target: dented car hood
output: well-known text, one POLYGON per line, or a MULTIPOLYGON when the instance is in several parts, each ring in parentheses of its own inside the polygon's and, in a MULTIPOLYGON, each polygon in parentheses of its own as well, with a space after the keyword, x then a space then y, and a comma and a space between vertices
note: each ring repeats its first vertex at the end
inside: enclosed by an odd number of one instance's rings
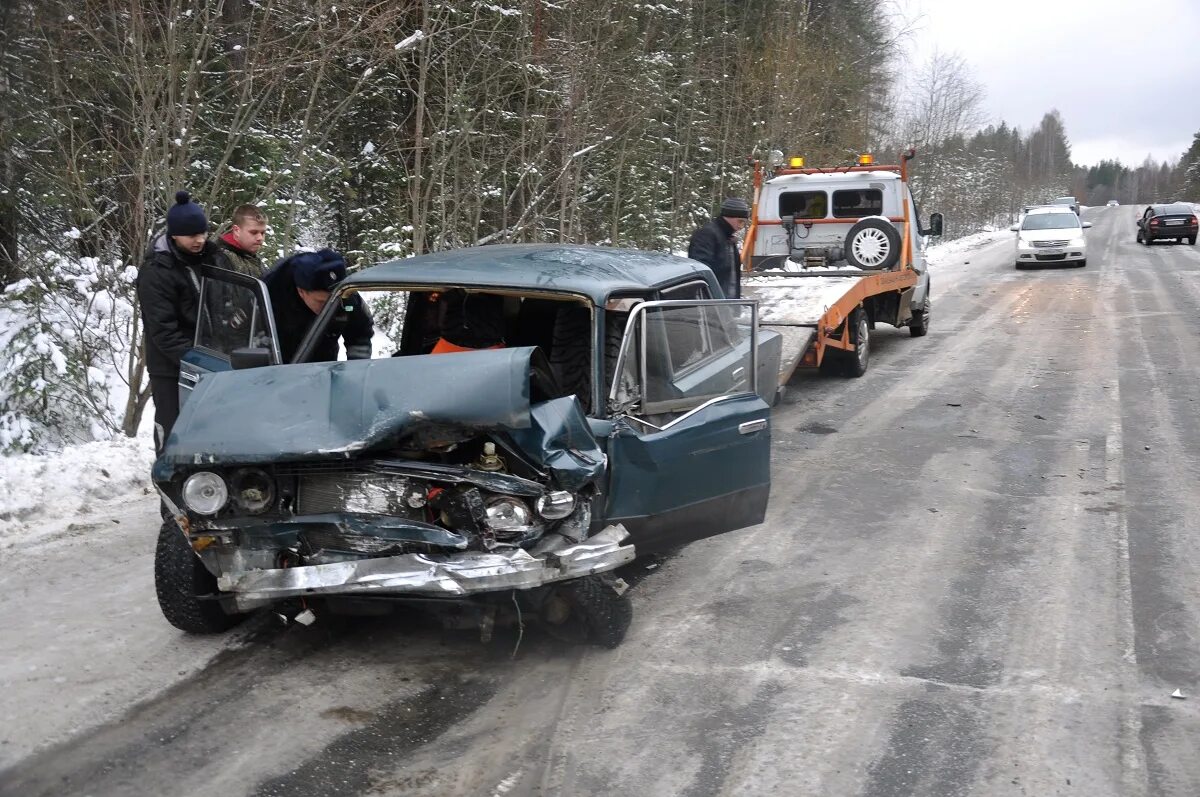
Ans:
MULTIPOLYGON (((274 366, 210 374, 201 379, 182 409, 162 456, 155 465, 155 480, 168 479, 177 468, 209 463, 227 465, 349 458, 369 449, 422 448, 459 440, 478 432, 508 432, 526 440, 555 438, 555 431, 529 435, 539 424, 531 423, 530 372, 533 348, 514 348, 449 354, 274 366)), ((593 439, 589 445, 578 438, 578 425, 585 422, 574 397, 550 401, 563 416, 563 401, 575 407, 558 421, 574 431, 572 445, 604 461, 593 439)))

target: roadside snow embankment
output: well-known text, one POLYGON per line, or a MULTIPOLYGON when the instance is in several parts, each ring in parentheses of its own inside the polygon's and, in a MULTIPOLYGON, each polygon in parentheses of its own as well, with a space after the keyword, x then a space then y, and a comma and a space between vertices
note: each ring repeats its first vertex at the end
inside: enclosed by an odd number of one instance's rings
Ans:
POLYGON ((982 231, 949 241, 928 246, 925 251, 926 258, 931 265, 936 266, 947 264, 972 252, 1000 241, 1012 240, 1014 233, 1006 229, 991 229, 982 231))
POLYGON ((129 502, 152 492, 150 472, 154 457, 152 444, 146 436, 72 445, 52 454, 22 454, 0 457, 0 550, 20 541, 30 542, 53 533, 63 524, 78 520, 86 522, 94 506, 129 502))

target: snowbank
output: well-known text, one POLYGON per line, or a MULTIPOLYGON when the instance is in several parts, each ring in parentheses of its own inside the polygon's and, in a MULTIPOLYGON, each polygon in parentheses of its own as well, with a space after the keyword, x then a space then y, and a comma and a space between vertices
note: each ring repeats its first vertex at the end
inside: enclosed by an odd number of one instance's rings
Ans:
POLYGON ((67 446, 59 452, 47 454, 22 454, 0 457, 0 548, 8 547, 18 540, 29 541, 53 533, 62 522, 91 520, 92 510, 96 506, 127 502, 151 492, 150 471, 154 456, 152 442, 148 436, 67 446))
POLYGON ((927 260, 931 265, 936 266, 958 258, 967 253, 1000 241, 1013 239, 1014 233, 1006 229, 989 229, 949 241, 928 246, 925 251, 927 260))

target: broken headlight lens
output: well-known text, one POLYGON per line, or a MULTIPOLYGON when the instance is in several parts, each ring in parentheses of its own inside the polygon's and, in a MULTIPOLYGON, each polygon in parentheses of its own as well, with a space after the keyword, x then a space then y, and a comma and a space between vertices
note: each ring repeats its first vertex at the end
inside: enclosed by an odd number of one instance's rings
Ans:
POLYGON ((182 493, 183 501, 192 511, 202 515, 210 515, 214 514, 224 507, 228 499, 228 490, 223 479, 217 474, 205 471, 192 474, 184 483, 182 493))
POLYGON ((274 504, 275 492, 274 481, 266 471, 258 468, 245 468, 235 472, 229 482, 234 502, 242 510, 251 514, 259 514, 269 509, 274 504))
POLYGON ((575 496, 565 491, 552 491, 539 498, 536 503, 536 508, 539 515, 548 520, 558 520, 569 516, 575 507, 575 496))
POLYGON ((517 532, 529 530, 533 525, 532 513, 526 505, 518 499, 509 497, 504 497, 491 500, 486 506, 486 526, 493 531, 502 532, 517 532))

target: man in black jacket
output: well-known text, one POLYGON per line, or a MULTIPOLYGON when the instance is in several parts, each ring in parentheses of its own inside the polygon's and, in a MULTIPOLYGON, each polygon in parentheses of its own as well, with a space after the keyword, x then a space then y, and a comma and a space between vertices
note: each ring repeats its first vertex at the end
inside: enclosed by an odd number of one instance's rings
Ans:
POLYGON ((740 298, 740 280, 741 262, 735 235, 746 223, 750 215, 750 206, 741 198, 728 198, 723 201, 718 215, 694 232, 689 243, 688 257, 706 264, 712 269, 727 298, 740 298))
POLYGON ((203 209, 192 201, 186 190, 176 193, 176 204, 168 210, 166 231, 153 239, 137 276, 137 295, 144 328, 145 356, 155 410, 155 450, 161 452, 179 412, 179 375, 181 358, 193 346, 200 292, 200 267, 206 263, 227 269, 228 265, 215 244, 208 240, 208 223, 203 209))
MULTIPOLYGON (((346 275, 346 264, 341 255, 330 248, 314 252, 297 253, 281 261, 262 277, 269 291, 283 362, 291 362, 310 326, 329 300, 333 289, 346 275)), ((370 359, 372 351, 373 321, 360 295, 355 294, 343 300, 306 362, 338 360, 338 338, 342 338, 348 359, 370 359)))

